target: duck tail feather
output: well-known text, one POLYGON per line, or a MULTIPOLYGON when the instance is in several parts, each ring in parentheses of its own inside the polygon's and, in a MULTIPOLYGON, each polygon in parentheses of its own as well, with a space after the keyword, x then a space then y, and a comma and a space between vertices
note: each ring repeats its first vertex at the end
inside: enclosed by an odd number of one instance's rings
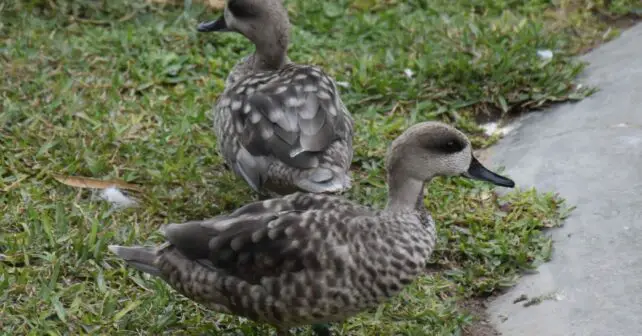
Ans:
POLYGON ((108 248, 110 251, 126 261, 128 265, 140 271, 156 276, 161 276, 160 270, 155 265, 158 249, 154 247, 148 247, 138 246, 128 247, 116 245, 109 245, 108 248))

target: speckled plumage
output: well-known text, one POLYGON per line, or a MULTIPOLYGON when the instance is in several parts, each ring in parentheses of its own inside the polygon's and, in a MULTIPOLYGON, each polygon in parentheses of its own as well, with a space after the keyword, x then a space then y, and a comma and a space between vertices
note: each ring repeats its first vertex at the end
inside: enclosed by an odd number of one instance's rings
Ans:
POLYGON ((218 149, 228 166, 248 183, 255 191, 272 195, 282 195, 297 191, 303 191, 319 193, 344 191, 351 186, 349 171, 352 155, 353 119, 343 103, 334 80, 322 71, 319 67, 292 63, 286 55, 289 27, 287 14, 280 0, 235 0, 228 1, 223 19, 230 29, 242 33, 256 45, 256 53, 245 57, 236 64, 228 76, 224 91, 219 97, 213 109, 214 130, 218 140, 218 149))
POLYGON ((167 229, 168 238, 173 244, 159 250, 156 265, 165 278, 176 290, 217 311, 239 315, 285 328, 300 325, 339 320, 373 306, 396 294, 422 272, 424 262, 431 252, 434 242, 434 226, 429 217, 423 223, 417 213, 395 214, 371 210, 327 195, 297 193, 281 198, 252 204, 226 217, 206 222, 192 222, 167 229), (187 261, 181 249, 194 243, 195 236, 188 236, 184 242, 172 235, 171 230, 189 230, 182 225, 195 226, 194 231, 203 231, 197 237, 207 237, 207 244, 198 245, 203 250, 194 252, 195 259, 187 261), (216 226, 228 226, 225 220, 231 220, 232 232, 219 231, 216 226))
POLYGON ((278 194, 286 194, 297 190, 315 192, 338 192, 350 187, 349 167, 352 159, 352 144, 353 122, 350 115, 341 102, 334 82, 317 68, 289 63, 277 71, 259 71, 242 77, 227 87, 216 103, 213 115, 215 131, 218 137, 219 150, 229 166, 256 190, 260 191, 265 188, 278 194))
POLYGON ((271 324, 282 330, 295 326, 341 320, 377 305, 396 294, 423 272, 425 263, 433 248, 435 239, 434 223, 427 213, 419 211, 394 212, 375 210, 355 204, 333 195, 295 193, 284 197, 250 204, 229 215, 208 220, 169 225, 163 229, 169 243, 156 250, 142 250, 155 255, 152 263, 161 277, 180 293, 218 312, 232 314, 271 324))
POLYGON ((218 312, 233 314, 274 325, 283 335, 289 327, 342 320, 375 306, 398 293, 422 273, 435 244, 435 224, 424 206, 423 188, 425 182, 439 175, 462 175, 483 179, 499 185, 512 187, 514 182, 486 170, 472 155, 469 142, 461 132, 441 123, 421 123, 410 128, 394 141, 387 155, 389 202, 384 210, 376 210, 333 195, 303 193, 299 192, 282 197, 251 203, 231 213, 208 220, 166 225, 162 230, 168 242, 158 248, 110 246, 111 250, 138 269, 161 277, 180 293, 218 312))

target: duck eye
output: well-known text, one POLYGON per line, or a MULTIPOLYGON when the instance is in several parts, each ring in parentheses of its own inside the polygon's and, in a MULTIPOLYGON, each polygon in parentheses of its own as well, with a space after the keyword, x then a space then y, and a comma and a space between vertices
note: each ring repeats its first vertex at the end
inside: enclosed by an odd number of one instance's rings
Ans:
POLYGON ((460 151, 464 149, 465 145, 459 141, 453 140, 449 140, 447 141, 440 143, 442 144, 437 145, 435 149, 441 152, 450 154, 451 153, 455 153, 460 151))

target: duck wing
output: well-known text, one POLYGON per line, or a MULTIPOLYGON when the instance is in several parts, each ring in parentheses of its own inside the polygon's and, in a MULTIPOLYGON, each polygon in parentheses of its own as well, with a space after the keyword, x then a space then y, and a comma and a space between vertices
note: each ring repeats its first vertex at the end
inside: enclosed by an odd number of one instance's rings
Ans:
POLYGON ((289 65, 276 74, 263 77, 259 74, 240 80, 236 88, 245 88, 243 103, 230 100, 229 105, 236 130, 239 134, 243 146, 252 156, 273 156, 288 166, 304 169, 317 167, 319 163, 317 153, 325 151, 335 140, 343 140, 351 142, 353 129, 353 120, 340 98, 335 84, 332 79, 315 67, 295 65, 289 65), (270 82, 260 83, 265 80, 270 82))
POLYGON ((329 258, 334 260, 343 256, 333 255, 336 245, 344 244, 350 221, 356 217, 373 213, 370 209, 333 196, 321 197, 315 195, 302 193, 288 197, 252 203, 227 216, 219 216, 209 220, 166 225, 163 229, 166 239, 188 259, 196 261, 216 272, 221 272, 252 284, 260 284, 262 279, 279 277, 285 274, 304 270, 317 271, 327 267, 329 258), (328 202, 321 202, 324 197, 328 202))

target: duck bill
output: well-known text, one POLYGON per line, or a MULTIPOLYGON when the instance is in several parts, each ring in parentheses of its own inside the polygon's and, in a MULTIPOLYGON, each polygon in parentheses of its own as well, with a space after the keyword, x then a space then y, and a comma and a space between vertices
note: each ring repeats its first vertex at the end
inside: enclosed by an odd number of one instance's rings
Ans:
POLYGON ((197 30, 200 32, 226 32, 230 31, 225 20, 224 15, 221 15, 219 18, 213 21, 199 23, 197 30))
POLYGON ((485 167, 474 157, 472 157, 471 163, 467 172, 463 174, 463 176, 469 178, 489 182, 499 186, 513 188, 515 185, 514 181, 510 179, 495 173, 491 171, 485 167))

